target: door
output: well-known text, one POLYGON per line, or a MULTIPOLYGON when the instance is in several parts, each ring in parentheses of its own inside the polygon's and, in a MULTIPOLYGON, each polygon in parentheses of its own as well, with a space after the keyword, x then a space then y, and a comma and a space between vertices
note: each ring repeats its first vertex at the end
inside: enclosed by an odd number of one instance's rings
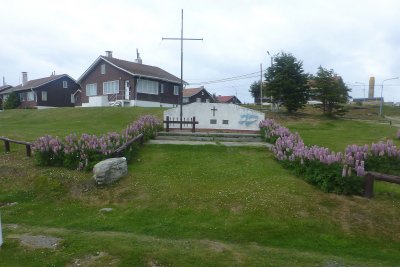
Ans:
POLYGON ((125 99, 128 100, 130 99, 130 89, 129 80, 125 80, 125 99))

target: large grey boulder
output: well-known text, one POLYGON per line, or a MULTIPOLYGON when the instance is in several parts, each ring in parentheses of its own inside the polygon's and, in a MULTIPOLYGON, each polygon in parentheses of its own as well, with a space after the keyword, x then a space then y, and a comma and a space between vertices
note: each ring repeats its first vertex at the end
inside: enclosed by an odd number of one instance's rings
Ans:
POLYGON ((127 166, 126 158, 124 157, 120 157, 122 158, 112 158, 104 160, 96 164, 93 169, 94 174, 93 178, 94 178, 97 184, 101 185, 105 184, 109 184, 118 180, 122 177, 128 173, 127 166))

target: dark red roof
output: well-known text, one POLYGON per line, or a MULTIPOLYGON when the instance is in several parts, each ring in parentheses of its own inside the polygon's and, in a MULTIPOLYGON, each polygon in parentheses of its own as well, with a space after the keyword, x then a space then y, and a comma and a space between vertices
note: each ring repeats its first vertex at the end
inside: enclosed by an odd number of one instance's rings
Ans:
POLYGON ((223 103, 229 102, 234 96, 217 96, 217 98, 218 102, 223 103))
POLYGON ((190 97, 200 92, 201 92, 201 90, 205 89, 203 88, 187 88, 183 90, 183 97, 190 97))

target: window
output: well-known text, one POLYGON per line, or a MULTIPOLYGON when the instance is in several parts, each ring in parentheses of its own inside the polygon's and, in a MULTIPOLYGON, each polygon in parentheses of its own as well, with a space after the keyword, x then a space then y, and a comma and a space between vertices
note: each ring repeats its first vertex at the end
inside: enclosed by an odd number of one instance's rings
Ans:
POLYGON ((75 102, 75 98, 74 94, 71 94, 71 103, 74 104, 75 102))
POLYGON ((207 103, 211 102, 210 101, 207 97, 206 102, 207 103))
POLYGON ((210 122, 210 124, 217 124, 217 120, 215 119, 211 119, 210 122))
POLYGON ((139 78, 137 85, 137 91, 138 93, 142 93, 158 95, 158 82, 147 80, 140 80, 139 78))
POLYGON ((63 81, 63 88, 68 88, 68 82, 67 81, 63 81))
POLYGON ((229 120, 223 120, 223 124, 229 125, 227 124, 229 124, 229 120))
POLYGON ((196 98, 196 102, 200 103, 201 101, 202 103, 201 99, 202 98, 196 98))
POLYGON ((26 93, 19 93, 20 102, 22 102, 26 101, 26 93))
POLYGON ((189 103, 189 98, 188 97, 184 97, 183 99, 183 103, 189 103))
POLYGON ((164 93, 164 84, 161 84, 160 92, 161 94, 164 93))
POLYGON ((179 86, 174 86, 174 95, 179 95, 179 86))
POLYGON ((111 81, 105 82, 103 84, 103 94, 117 94, 119 91, 119 81, 117 80, 113 81, 111 81))
POLYGON ((27 101, 34 101, 35 100, 34 96, 34 92, 31 91, 27 93, 27 101))
POLYGON ((107 65, 103 64, 101 66, 101 74, 104 74, 102 75, 106 74, 106 66, 107 65))
POLYGON ((47 101, 47 91, 42 91, 41 93, 41 97, 42 101, 47 101))
POLYGON ((97 94, 97 83, 93 83, 95 84, 87 84, 86 87, 86 96, 96 96, 97 94))

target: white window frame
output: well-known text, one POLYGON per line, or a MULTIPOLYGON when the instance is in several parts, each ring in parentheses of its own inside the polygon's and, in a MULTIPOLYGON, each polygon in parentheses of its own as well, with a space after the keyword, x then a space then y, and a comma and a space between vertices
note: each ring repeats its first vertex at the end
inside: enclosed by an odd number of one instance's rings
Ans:
POLYGON ((26 100, 26 93, 19 93, 20 102, 25 102, 26 100))
POLYGON ((71 103, 74 104, 75 104, 75 95, 73 94, 71 94, 71 103))
POLYGON ((42 91, 41 94, 41 98, 43 102, 47 101, 47 91, 42 91))
POLYGON ((86 96, 97 96, 97 83, 93 83, 91 84, 86 84, 86 96))
POLYGON ((189 97, 183 97, 183 103, 189 103, 189 97))
POLYGON ((174 95, 179 95, 179 87, 181 86, 174 86, 174 95))
POLYGON ((137 82, 137 92, 140 93, 150 94, 157 95, 159 94, 159 82, 148 80, 139 79, 137 82))
POLYGON ((160 91, 161 94, 165 93, 164 92, 164 84, 161 84, 160 91))
POLYGON ((111 81, 103 82, 103 95, 114 94, 118 94, 119 92, 119 80, 113 80, 115 81, 111 81))
POLYGON ((106 64, 102 64, 101 67, 101 73, 102 75, 106 74, 106 64))
POLYGON ((67 81, 63 81, 63 87, 64 89, 68 88, 68 82, 67 81))
POLYGON ((28 93, 27 91, 26 97, 26 101, 35 101, 35 95, 33 91, 29 91, 28 93))

